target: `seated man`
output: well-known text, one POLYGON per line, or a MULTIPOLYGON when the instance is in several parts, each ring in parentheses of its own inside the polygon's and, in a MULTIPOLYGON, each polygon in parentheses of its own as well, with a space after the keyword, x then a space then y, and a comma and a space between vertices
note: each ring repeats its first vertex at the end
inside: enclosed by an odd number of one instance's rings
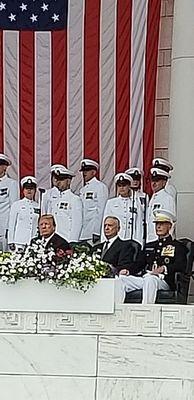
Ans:
POLYGON ((56 253, 60 250, 65 252, 66 250, 71 249, 70 244, 63 238, 56 233, 55 234, 56 224, 54 218, 51 214, 43 214, 39 219, 38 225, 39 227, 40 236, 36 237, 37 238, 32 239, 31 244, 35 244, 34 243, 41 238, 45 238, 45 248, 47 248, 51 245, 56 252, 56 253))
POLYGON ((116 275, 120 274, 125 275, 129 273, 136 273, 136 267, 134 270, 134 264, 133 260, 135 251, 132 245, 130 240, 121 240, 118 235, 120 228, 120 222, 118 218, 111 216, 107 216, 104 221, 104 234, 106 238, 106 241, 99 244, 93 248, 93 251, 98 251, 101 255, 101 259, 111 265, 112 275, 116 275))
POLYGON ((175 218, 170 211, 162 209, 153 211, 156 233, 159 239, 157 240, 146 244, 144 249, 140 255, 137 263, 144 272, 143 277, 131 276, 124 276, 120 275, 119 279, 122 281, 121 290, 121 297, 124 302, 125 293, 135 290, 142 289, 143 291, 143 295, 142 304, 151 304, 156 302, 157 290, 164 290, 175 289, 175 273, 185 271, 187 261, 186 257, 187 249, 182 243, 171 238, 170 232, 173 222, 175 222, 175 218))

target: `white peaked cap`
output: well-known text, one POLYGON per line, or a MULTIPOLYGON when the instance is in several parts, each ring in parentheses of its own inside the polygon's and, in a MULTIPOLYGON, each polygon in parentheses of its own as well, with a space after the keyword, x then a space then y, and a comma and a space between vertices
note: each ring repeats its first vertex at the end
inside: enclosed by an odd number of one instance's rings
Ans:
POLYGON ((151 168, 150 172, 153 177, 157 177, 157 176, 162 178, 165 177, 163 178, 167 178, 169 179, 171 177, 169 173, 166 171, 162 170, 158 168, 151 168))
POLYGON ((114 180, 115 185, 117 182, 121 182, 126 180, 127 181, 130 183, 134 182, 133 181, 132 177, 129 175, 125 173, 119 173, 115 175, 114 180))
POLYGON ((69 169, 64 166, 64 165, 59 164, 55 164, 51 166, 51 172, 53 172, 57 175, 68 175, 70 177, 75 177, 75 173, 69 169))
POLYGON ((99 163, 94 160, 86 158, 84 159, 82 159, 81 162, 80 167, 80 171, 82 171, 86 166, 86 168, 89 167, 94 167, 95 169, 99 169, 99 163))
POLYGON ((33 184, 37 185, 37 179, 33 176, 26 176, 22 178, 21 181, 21 185, 23 188, 24 184, 33 184))
POLYGON ((171 211, 163 209, 157 209, 153 211, 154 219, 153 223, 154 222, 170 222, 172 225, 175 221, 176 223, 176 217, 171 211))
POLYGON ((169 171, 173 170, 173 166, 169 163, 169 161, 163 158, 154 158, 152 161, 153 168, 154 167, 159 168, 166 167, 170 170, 169 171))
POLYGON ((6 162, 7 163, 9 164, 7 165, 11 165, 12 164, 9 158, 7 157, 9 156, 4 155, 6 154, 0 153, 0 160, 2 160, 6 162))
POLYGON ((137 167, 133 167, 128 169, 124 172, 127 174, 135 176, 136 174, 136 176, 139 175, 143 176, 143 171, 142 171, 137 167))

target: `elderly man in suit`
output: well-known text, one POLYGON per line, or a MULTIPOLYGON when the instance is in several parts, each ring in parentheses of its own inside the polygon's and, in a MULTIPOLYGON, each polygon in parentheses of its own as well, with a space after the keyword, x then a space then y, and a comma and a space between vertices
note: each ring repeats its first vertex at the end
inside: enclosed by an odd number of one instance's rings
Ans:
MULTIPOLYGON (((104 221, 104 233, 106 240, 94 247, 94 251, 99 251, 97 252, 101 255, 101 259, 111 265, 112 274, 114 276, 119 274, 124 275, 128 275, 128 273, 133 274, 137 271, 134 262, 134 258, 135 248, 132 243, 135 243, 130 240, 121 240, 118 234, 120 229, 120 222, 118 218, 113 216, 107 216, 104 221)), ((137 244, 137 248, 141 246, 135 242, 137 244)))

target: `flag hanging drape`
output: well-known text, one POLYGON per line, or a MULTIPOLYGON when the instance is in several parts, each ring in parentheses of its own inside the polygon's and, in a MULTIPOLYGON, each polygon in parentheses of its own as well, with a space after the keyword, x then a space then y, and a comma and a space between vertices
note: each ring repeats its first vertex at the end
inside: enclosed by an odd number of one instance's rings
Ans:
MULTIPOLYGON (((40 186, 48 188, 50 183, 49 172, 51 163, 61 163, 78 172, 80 160, 84 157, 92 158, 100 162, 100 176, 111 188, 114 174, 122 171, 130 166, 137 166, 144 170, 147 176, 153 155, 154 141, 154 117, 160 9, 160 0, 46 0, 42 2, 29 0, 18 1, 2 0, 0 5, 0 150, 10 156, 13 164, 10 170, 11 176, 18 179, 28 174, 36 175, 40 186)), ((81 178, 79 172, 74 181, 74 187, 78 188, 81 178)))

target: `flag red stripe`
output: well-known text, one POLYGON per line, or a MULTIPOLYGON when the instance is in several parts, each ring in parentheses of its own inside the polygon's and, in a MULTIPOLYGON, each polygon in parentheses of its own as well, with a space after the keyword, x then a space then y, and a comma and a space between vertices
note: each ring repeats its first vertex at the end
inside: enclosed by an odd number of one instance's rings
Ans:
POLYGON ((129 133, 130 99, 130 75, 131 53, 131 30, 132 8, 132 0, 125 0, 127 1, 117 3, 117 32, 116 55, 116 173, 125 170, 129 164, 129 133))
POLYGON ((51 121, 52 125, 52 163, 60 163, 66 165, 67 161, 67 33, 66 29, 61 31, 53 31, 52 34, 52 100, 51 121))
POLYGON ((3 140, 3 135, 4 131, 3 126, 3 89, 3 33, 4 32, 0 31, 0 151, 3 152, 4 145, 3 140))
POLYGON ((158 50, 159 30, 160 18, 161 0, 149 0, 148 6, 147 29, 146 53, 145 66, 145 81, 144 122, 143 147, 143 161, 145 174, 144 177, 144 189, 148 192, 150 192, 150 188, 148 180, 149 171, 154 153, 154 133, 155 111, 156 78, 157 72, 157 62, 158 50))
POLYGON ((99 63, 100 41, 100 0, 85 0, 85 21, 84 44, 84 156, 97 160, 99 160, 99 63))
POLYGON ((34 112, 35 109, 34 104, 34 40, 34 32, 20 32, 20 44, 19 48, 20 53, 19 55, 20 59, 19 61, 20 65, 19 88, 19 99, 20 121, 20 176, 22 177, 26 175, 30 174, 34 175, 35 167, 34 155, 35 145, 35 140, 34 123, 35 119, 34 112))

